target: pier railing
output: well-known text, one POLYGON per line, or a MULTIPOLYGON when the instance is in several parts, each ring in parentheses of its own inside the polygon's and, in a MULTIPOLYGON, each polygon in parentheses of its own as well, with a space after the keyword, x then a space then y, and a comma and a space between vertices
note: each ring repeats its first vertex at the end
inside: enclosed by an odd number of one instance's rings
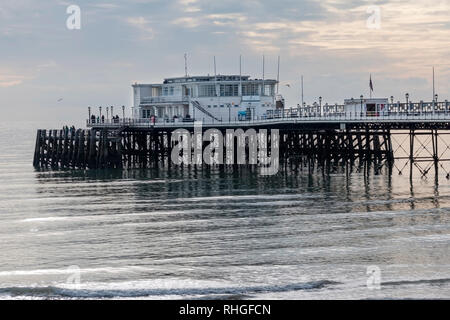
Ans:
MULTIPOLYGON (((370 112, 308 112, 292 109, 286 110, 261 117, 256 117, 252 119, 225 118, 220 121, 216 121, 210 118, 197 118, 195 121, 200 121, 203 125, 223 127, 226 126, 243 126, 285 123, 376 123, 403 122, 450 122, 450 110, 446 108, 428 111, 412 109, 404 112, 401 108, 394 111, 370 112)), ((156 127, 193 127, 194 119, 169 119, 159 118, 155 119, 149 118, 123 118, 121 119, 87 120, 87 127, 112 127, 117 128, 126 126, 133 127, 147 128, 156 127)))

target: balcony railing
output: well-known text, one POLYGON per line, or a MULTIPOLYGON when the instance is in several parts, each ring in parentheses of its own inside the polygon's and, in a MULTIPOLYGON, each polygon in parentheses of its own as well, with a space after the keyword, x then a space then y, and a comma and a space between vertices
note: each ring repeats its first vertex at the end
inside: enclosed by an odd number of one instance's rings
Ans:
MULTIPOLYGON (((450 104, 447 102, 415 103, 402 103, 386 104, 383 111, 345 112, 344 105, 335 105, 331 108, 320 110, 320 106, 315 106, 300 108, 296 108, 281 110, 269 110, 265 115, 254 117, 250 119, 243 117, 226 117, 218 119, 206 118, 196 118, 195 121, 200 121, 205 124, 216 124, 219 126, 250 123, 249 124, 282 122, 287 123, 295 122, 293 123, 328 122, 332 123, 341 122, 358 122, 365 123, 388 122, 416 122, 421 121, 450 122, 450 104)), ((193 123, 195 119, 189 118, 158 118, 151 118, 97 119, 87 120, 87 127, 121 127, 125 126, 142 127, 150 127, 154 126, 161 127, 169 126, 174 127, 193 123)))
POLYGON ((189 96, 158 96, 156 97, 142 97, 140 103, 142 104, 146 104, 165 103, 185 103, 189 102, 189 96))

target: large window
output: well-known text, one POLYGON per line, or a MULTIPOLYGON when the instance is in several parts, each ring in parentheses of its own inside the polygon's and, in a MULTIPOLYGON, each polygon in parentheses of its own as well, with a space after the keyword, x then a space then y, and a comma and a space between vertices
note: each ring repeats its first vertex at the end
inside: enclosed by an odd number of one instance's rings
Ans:
POLYGON ((265 85, 264 94, 266 96, 273 96, 274 94, 274 85, 265 85))
POLYGON ((216 92, 215 85, 200 85, 198 89, 199 89, 199 94, 198 92, 199 97, 211 97, 216 96, 216 92))
POLYGON ((257 96, 260 94, 259 91, 259 85, 257 84, 246 84, 242 86, 242 95, 245 96, 257 96))
POLYGON ((225 85, 220 85, 220 96, 238 96, 239 94, 238 90, 239 92, 238 86, 237 84, 229 84, 225 85))

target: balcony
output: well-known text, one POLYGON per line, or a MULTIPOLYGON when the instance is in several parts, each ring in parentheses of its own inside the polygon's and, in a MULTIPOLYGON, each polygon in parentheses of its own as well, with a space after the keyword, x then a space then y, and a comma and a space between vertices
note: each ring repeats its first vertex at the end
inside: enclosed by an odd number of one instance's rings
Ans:
POLYGON ((190 97, 188 96, 158 96, 154 97, 145 97, 141 98, 140 104, 143 105, 151 104, 168 103, 188 103, 190 97))

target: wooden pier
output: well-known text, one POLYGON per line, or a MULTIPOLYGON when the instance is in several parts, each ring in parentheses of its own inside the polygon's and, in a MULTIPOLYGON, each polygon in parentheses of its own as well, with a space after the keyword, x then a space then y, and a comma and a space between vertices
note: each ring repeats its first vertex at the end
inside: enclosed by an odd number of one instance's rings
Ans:
MULTIPOLYGON (((288 165, 293 166, 314 165, 329 166, 359 163, 370 164, 376 171, 386 166, 390 171, 396 168, 401 175, 407 167, 411 175, 414 168, 418 169, 423 176, 442 169, 450 179, 450 169, 443 166, 444 162, 450 162, 450 143, 448 139, 450 132, 450 113, 444 110, 425 113, 409 112, 398 112, 381 117, 332 114, 264 119, 256 121, 201 122, 201 133, 213 129, 225 135, 226 131, 241 129, 246 132, 250 130, 279 130, 279 159, 280 167, 288 165), (405 135, 405 139, 399 143, 395 137, 405 135)), ((171 156, 175 143, 171 135, 177 130, 182 129, 193 135, 198 122, 162 122, 152 123, 147 119, 117 119, 113 121, 107 120, 100 123, 87 123, 87 129, 45 130, 38 130, 33 164, 37 168, 65 169, 150 168, 165 166, 174 166, 171 156)), ((202 151, 208 146, 209 142, 203 142, 202 151)), ((272 148, 271 141, 268 141, 268 151, 272 148)), ((246 142, 248 148, 248 138, 246 142)))
MULTIPOLYGON (((38 130, 33 164, 37 168, 63 168, 91 169, 114 168, 145 168, 174 165, 170 159, 174 143, 171 138, 171 134, 176 129, 159 129, 155 128, 146 130, 123 127, 117 130, 105 129, 51 130, 38 130)), ((362 162, 372 162, 378 166, 387 163, 391 163, 393 159, 392 148, 389 131, 383 129, 347 130, 317 130, 292 128, 280 130, 279 155, 280 163, 298 165, 306 161, 313 161, 319 164, 332 164, 362 162)), ((202 152, 208 144, 203 142, 202 152)), ((221 129, 222 135, 226 134, 226 129, 221 129)))

